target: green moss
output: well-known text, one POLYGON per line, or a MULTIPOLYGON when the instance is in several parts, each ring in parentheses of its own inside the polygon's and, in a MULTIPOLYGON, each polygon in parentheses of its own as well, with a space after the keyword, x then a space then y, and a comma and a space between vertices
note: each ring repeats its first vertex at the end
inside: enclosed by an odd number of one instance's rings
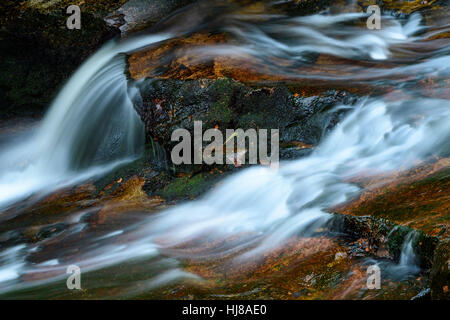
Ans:
POLYGON ((389 234, 388 237, 388 246, 389 252, 396 260, 399 259, 404 241, 407 235, 412 229, 408 228, 404 226, 398 226, 394 228, 393 228, 389 234))
POLYGON ((234 117, 231 108, 232 98, 235 91, 238 85, 238 83, 228 78, 221 78, 215 81, 214 81, 209 91, 211 95, 215 97, 216 101, 210 109, 208 116, 208 120, 216 124, 228 124, 232 121, 234 117))
POLYGON ((238 84, 239 83, 229 78, 220 78, 213 82, 213 87, 212 89, 219 95, 223 94, 227 94, 230 95, 238 84))
POLYGON ((184 193, 184 191, 186 187, 188 179, 185 177, 181 178, 176 179, 168 185, 162 190, 162 196, 167 199, 173 199, 171 198, 181 197, 184 193))
POLYGON ((226 95, 213 105, 210 111, 209 115, 210 121, 224 124, 229 123, 232 121, 233 117, 232 112, 229 107, 230 101, 230 97, 226 95))
POLYGON ((414 230, 414 235, 412 239, 412 246, 416 255, 419 259, 420 266, 423 268, 429 268, 431 265, 434 251, 439 240, 435 237, 430 236, 420 231, 409 228, 405 226, 397 226, 388 234, 388 248, 390 253, 396 260, 399 259, 403 245, 406 240, 407 235, 414 230))
POLYGON ((211 174, 207 173, 200 173, 193 176, 189 176, 179 177, 175 179, 167 185, 164 188, 161 192, 162 197, 168 200, 182 199, 193 198, 197 197, 210 188, 213 183, 215 183, 217 177, 211 174))

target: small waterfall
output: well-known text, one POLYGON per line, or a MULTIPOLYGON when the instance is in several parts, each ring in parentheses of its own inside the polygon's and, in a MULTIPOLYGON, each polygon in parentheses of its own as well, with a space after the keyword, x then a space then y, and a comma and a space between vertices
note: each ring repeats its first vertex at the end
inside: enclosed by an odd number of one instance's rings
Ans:
MULTIPOLYGON (((45 120, 37 135, 36 143, 41 143, 42 162, 51 163, 54 169, 61 171, 78 170, 109 163, 139 154, 143 145, 144 129, 128 97, 126 80, 123 73, 124 67, 123 57, 117 56, 84 83, 80 90, 84 93, 76 96, 66 110, 54 103, 55 109, 50 111, 49 117, 45 120)), ((67 90, 74 90, 70 86, 67 90)))
POLYGON ((0 155, 0 209, 35 192, 46 192, 108 171, 119 164, 133 160, 142 153, 144 145, 144 128, 133 106, 128 93, 126 78, 124 74, 125 64, 124 57, 119 53, 127 52, 168 38, 167 34, 135 38, 124 43, 111 42, 107 44, 84 63, 66 84, 55 99, 37 131, 31 138, 17 145, 9 146, 0 155))
POLYGON ((417 273, 420 269, 418 259, 413 246, 416 234, 416 231, 411 231, 405 236, 404 242, 402 246, 399 264, 399 268, 413 274, 417 273))
POLYGON ((417 234, 416 230, 410 230, 404 237, 400 253, 399 261, 396 263, 392 261, 377 261, 372 258, 366 260, 367 265, 377 265, 381 268, 382 272, 382 277, 392 279, 397 281, 401 281, 417 275, 421 270, 418 256, 416 252, 414 247, 417 234))
POLYGON ((398 264, 392 261, 382 260, 376 260, 373 258, 369 258, 365 259, 365 265, 370 266, 377 265, 381 271, 381 279, 390 279, 396 281, 403 281, 416 276, 421 270, 418 256, 415 251, 414 245, 417 232, 412 230, 404 237, 399 259, 398 264))

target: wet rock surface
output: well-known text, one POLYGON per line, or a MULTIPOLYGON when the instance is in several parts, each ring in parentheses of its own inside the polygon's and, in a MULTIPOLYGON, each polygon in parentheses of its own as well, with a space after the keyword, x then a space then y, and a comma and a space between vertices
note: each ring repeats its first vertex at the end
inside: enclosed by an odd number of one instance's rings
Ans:
POLYGON ((371 176, 357 178, 353 181, 365 189, 356 199, 332 209, 335 212, 358 216, 368 215, 385 219, 420 230, 427 234, 442 239, 449 238, 449 215, 448 200, 450 189, 448 185, 449 179, 448 158, 434 159, 413 169, 391 175, 371 176))
POLYGON ((122 6, 106 17, 104 18, 108 24, 119 28, 123 35, 127 34, 131 31, 138 31, 153 25, 170 14, 175 10, 194 2, 196 0, 129 0, 122 6))
POLYGON ((296 93, 291 92, 287 87, 280 85, 253 87, 248 86, 228 78, 221 78, 214 80, 209 79, 199 80, 165 80, 149 79, 138 84, 140 91, 140 97, 135 102, 135 107, 144 123, 148 141, 155 141, 164 148, 170 160, 170 151, 179 142, 171 140, 172 132, 179 128, 187 129, 194 137, 194 121, 202 121, 204 131, 208 129, 217 129, 226 137, 226 129, 268 129, 279 129, 282 159, 294 159, 306 154, 337 124, 356 101, 356 96, 344 91, 327 91, 322 96, 302 97, 296 93), (341 105, 346 105, 346 108, 336 108, 341 105))

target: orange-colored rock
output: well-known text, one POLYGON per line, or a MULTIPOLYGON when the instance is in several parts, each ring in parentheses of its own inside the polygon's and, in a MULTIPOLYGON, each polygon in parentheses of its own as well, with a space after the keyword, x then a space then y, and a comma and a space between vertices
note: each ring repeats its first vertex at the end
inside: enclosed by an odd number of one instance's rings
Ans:
POLYGON ((450 181, 449 176, 450 158, 443 158, 431 163, 423 164, 409 170, 380 175, 369 175, 355 178, 351 180, 365 189, 359 197, 345 204, 330 209, 331 211, 343 214, 356 215, 372 215, 382 217, 397 223, 421 230, 430 235, 444 238, 450 236, 450 181))

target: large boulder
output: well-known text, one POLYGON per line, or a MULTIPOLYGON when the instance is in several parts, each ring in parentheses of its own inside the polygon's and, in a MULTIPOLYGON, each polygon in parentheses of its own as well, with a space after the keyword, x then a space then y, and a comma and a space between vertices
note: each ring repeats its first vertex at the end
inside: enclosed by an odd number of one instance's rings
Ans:
POLYGON ((203 131, 215 128, 221 131, 226 138, 226 129, 258 129, 278 129, 280 136, 280 155, 282 159, 296 158, 307 153, 313 146, 317 144, 326 133, 338 123, 348 109, 333 109, 336 105, 345 104, 350 107, 356 100, 354 95, 344 91, 331 90, 317 96, 303 97, 283 84, 275 84, 271 86, 250 86, 228 78, 190 80, 148 79, 137 83, 141 95, 135 100, 135 107, 144 123, 148 141, 156 141, 169 153, 178 142, 171 141, 172 132, 179 128, 187 129, 194 137, 194 121, 202 121, 203 131))

